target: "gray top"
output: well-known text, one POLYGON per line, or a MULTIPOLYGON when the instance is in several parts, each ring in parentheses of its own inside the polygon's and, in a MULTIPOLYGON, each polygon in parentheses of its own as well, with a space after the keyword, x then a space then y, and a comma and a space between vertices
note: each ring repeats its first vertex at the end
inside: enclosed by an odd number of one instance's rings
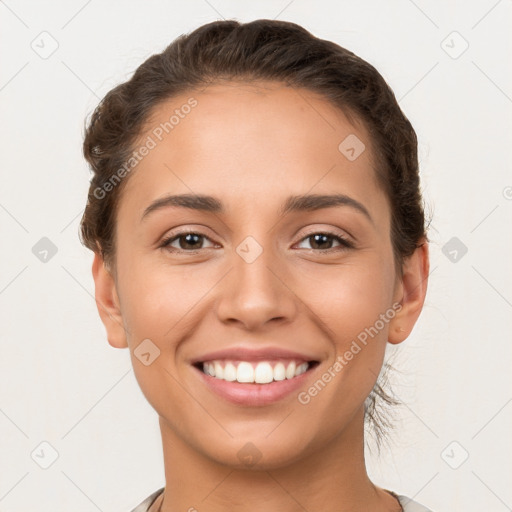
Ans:
MULTIPOLYGON (((407 497, 403 495, 398 495, 392 492, 392 493, 399 501, 402 507, 404 512, 432 512, 431 510, 407 497)), ((161 488, 153 493, 149 496, 141 503, 134 509, 130 512, 147 512, 158 496, 163 492, 164 488, 161 488)))

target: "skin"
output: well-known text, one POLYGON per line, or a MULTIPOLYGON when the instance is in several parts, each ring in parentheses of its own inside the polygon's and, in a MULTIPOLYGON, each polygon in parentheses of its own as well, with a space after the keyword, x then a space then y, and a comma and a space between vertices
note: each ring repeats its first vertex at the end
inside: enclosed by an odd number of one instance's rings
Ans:
POLYGON ((108 271, 99 253, 94 256, 93 271, 98 309, 112 347, 130 349, 134 373, 144 394, 159 415, 164 455, 166 490, 151 509, 169 512, 190 510, 225 511, 395 511, 401 510, 395 498, 369 480, 364 461, 363 406, 382 366, 386 342, 398 344, 408 337, 421 311, 425 298, 429 265, 427 242, 404 263, 402 276, 396 275, 390 237, 390 206, 374 176, 371 139, 363 126, 351 124, 345 115, 320 96, 274 83, 261 82, 250 84, 223 83, 179 96, 158 105, 141 140, 193 95, 199 104, 141 161, 126 183, 117 212, 115 268, 108 271), (249 347, 279 346, 312 355, 320 362, 307 381, 306 390, 349 348, 352 341, 398 301, 403 307, 385 326, 308 404, 300 404, 296 392, 273 404, 260 407, 235 406, 214 394, 199 380, 189 360, 212 350, 243 345, 249 347), (279 207, 289 195, 343 193, 365 205, 373 220, 347 206, 279 215, 279 207), (224 203, 223 215, 170 206, 140 219, 149 203, 170 193, 210 194, 224 203), (367 148, 355 161, 349 161, 337 147, 350 134, 355 134, 367 148), (235 250, 248 235, 254 238, 264 251, 249 265, 235 250), (136 347, 147 338, 159 348, 161 354, 147 367, 133 354, 136 347), (166 236, 187 228, 205 236, 188 245, 183 238, 174 239, 173 250, 159 245, 166 236), (319 249, 311 235, 328 231, 352 241, 354 248, 344 248, 332 237, 319 249), (236 453, 250 441, 262 458, 253 466, 244 465, 236 453))

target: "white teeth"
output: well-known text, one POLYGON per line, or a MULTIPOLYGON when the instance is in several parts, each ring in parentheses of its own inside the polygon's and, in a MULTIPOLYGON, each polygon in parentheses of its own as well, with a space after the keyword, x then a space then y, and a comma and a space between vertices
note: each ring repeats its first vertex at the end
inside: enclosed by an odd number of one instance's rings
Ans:
POLYGON ((214 363, 214 369, 215 371, 214 376, 221 379, 224 377, 224 370, 221 364, 217 361, 215 362, 214 363))
POLYGON ((297 376, 301 374, 306 372, 308 368, 308 363, 302 363, 302 364, 298 366, 295 370, 295 376, 297 376))
POLYGON ((254 377, 254 381, 259 384, 268 383, 273 381, 273 370, 271 365, 267 362, 260 362, 256 367, 254 377))
POLYGON ((286 377, 286 372, 285 367, 283 363, 279 362, 280 363, 277 363, 273 370, 274 377, 273 375, 274 380, 279 381, 284 380, 286 377))
POLYGON ((241 383, 250 383, 254 382, 254 370, 251 364, 247 362, 240 362, 237 368, 237 381, 241 383))
POLYGON ((227 381, 235 381, 237 377, 237 370, 235 366, 231 363, 227 363, 224 369, 223 379, 227 381))
POLYGON ((281 362, 276 363, 274 367, 269 361, 260 361, 254 368, 252 363, 243 361, 236 365, 231 362, 212 361, 203 363, 203 369, 204 373, 213 377, 231 382, 236 381, 243 383, 250 383, 265 384, 274 381, 281 381, 287 379, 291 379, 304 373, 308 370, 309 365, 306 361, 298 365, 293 360, 286 365, 281 362))
POLYGON ((294 377, 295 376, 295 372, 296 366, 295 362, 290 362, 286 369, 285 375, 287 379, 290 379, 294 377))

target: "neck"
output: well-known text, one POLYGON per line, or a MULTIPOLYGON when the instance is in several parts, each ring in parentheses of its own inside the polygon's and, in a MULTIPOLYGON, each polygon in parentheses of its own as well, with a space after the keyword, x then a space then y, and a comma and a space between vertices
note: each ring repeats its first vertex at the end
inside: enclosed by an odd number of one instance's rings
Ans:
POLYGON ((207 510, 211 512, 251 512, 258 510, 289 512, 302 512, 306 510, 321 510, 325 512, 343 512, 365 510, 380 512, 399 512, 401 508, 396 499, 387 492, 373 484, 368 477, 364 460, 363 409, 347 427, 334 438, 324 444, 322 449, 287 465, 266 470, 236 469, 218 463, 196 451, 175 434, 161 417, 160 426, 162 435, 166 485, 164 493, 151 509, 166 512, 207 510))

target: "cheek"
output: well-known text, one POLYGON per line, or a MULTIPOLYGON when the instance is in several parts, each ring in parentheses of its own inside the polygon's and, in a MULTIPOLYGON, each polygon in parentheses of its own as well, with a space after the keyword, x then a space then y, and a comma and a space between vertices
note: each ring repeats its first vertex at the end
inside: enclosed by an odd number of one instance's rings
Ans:
MULTIPOLYGON (((334 371, 336 375, 334 388, 342 388, 354 398, 354 402, 364 400, 373 387, 382 366, 385 351, 390 320, 394 317, 395 311, 392 307, 393 280, 394 276, 392 264, 388 261, 373 257, 363 262, 338 269, 332 273, 331 280, 324 282, 321 302, 317 303, 316 311, 326 326, 335 352, 333 363, 338 362, 334 371)), ((334 401, 339 400, 333 396, 334 401)))
MULTIPOLYGON (((329 278, 325 277, 321 278, 321 286, 315 293, 315 310, 331 330, 332 335, 340 349, 349 341, 356 338, 362 332, 371 327, 390 309, 393 290, 393 269, 390 263, 373 256, 361 260, 349 265, 343 266, 330 270, 329 278)), ((387 323, 383 327, 379 321, 378 326, 380 331, 387 333, 387 323)))
POLYGON ((182 379, 181 368, 176 366, 176 351, 180 341, 190 332, 198 321, 194 306, 198 304, 207 291, 207 282, 183 266, 172 266, 142 258, 134 256, 119 262, 119 280, 122 285, 122 312, 125 323, 129 330, 128 341, 134 374, 142 392, 150 404, 161 413, 168 412, 169 404, 178 410, 185 410, 190 407, 190 398, 178 384, 182 379), (143 353, 150 354, 144 361, 143 353))
POLYGON ((194 306, 207 291, 207 282, 203 279, 198 279, 194 272, 182 266, 177 265, 173 266, 145 259, 126 258, 119 262, 119 281, 122 285, 122 313, 130 332, 129 336, 134 344, 140 342, 139 338, 154 338, 158 340, 168 339, 172 332, 182 328, 182 323, 194 306))

